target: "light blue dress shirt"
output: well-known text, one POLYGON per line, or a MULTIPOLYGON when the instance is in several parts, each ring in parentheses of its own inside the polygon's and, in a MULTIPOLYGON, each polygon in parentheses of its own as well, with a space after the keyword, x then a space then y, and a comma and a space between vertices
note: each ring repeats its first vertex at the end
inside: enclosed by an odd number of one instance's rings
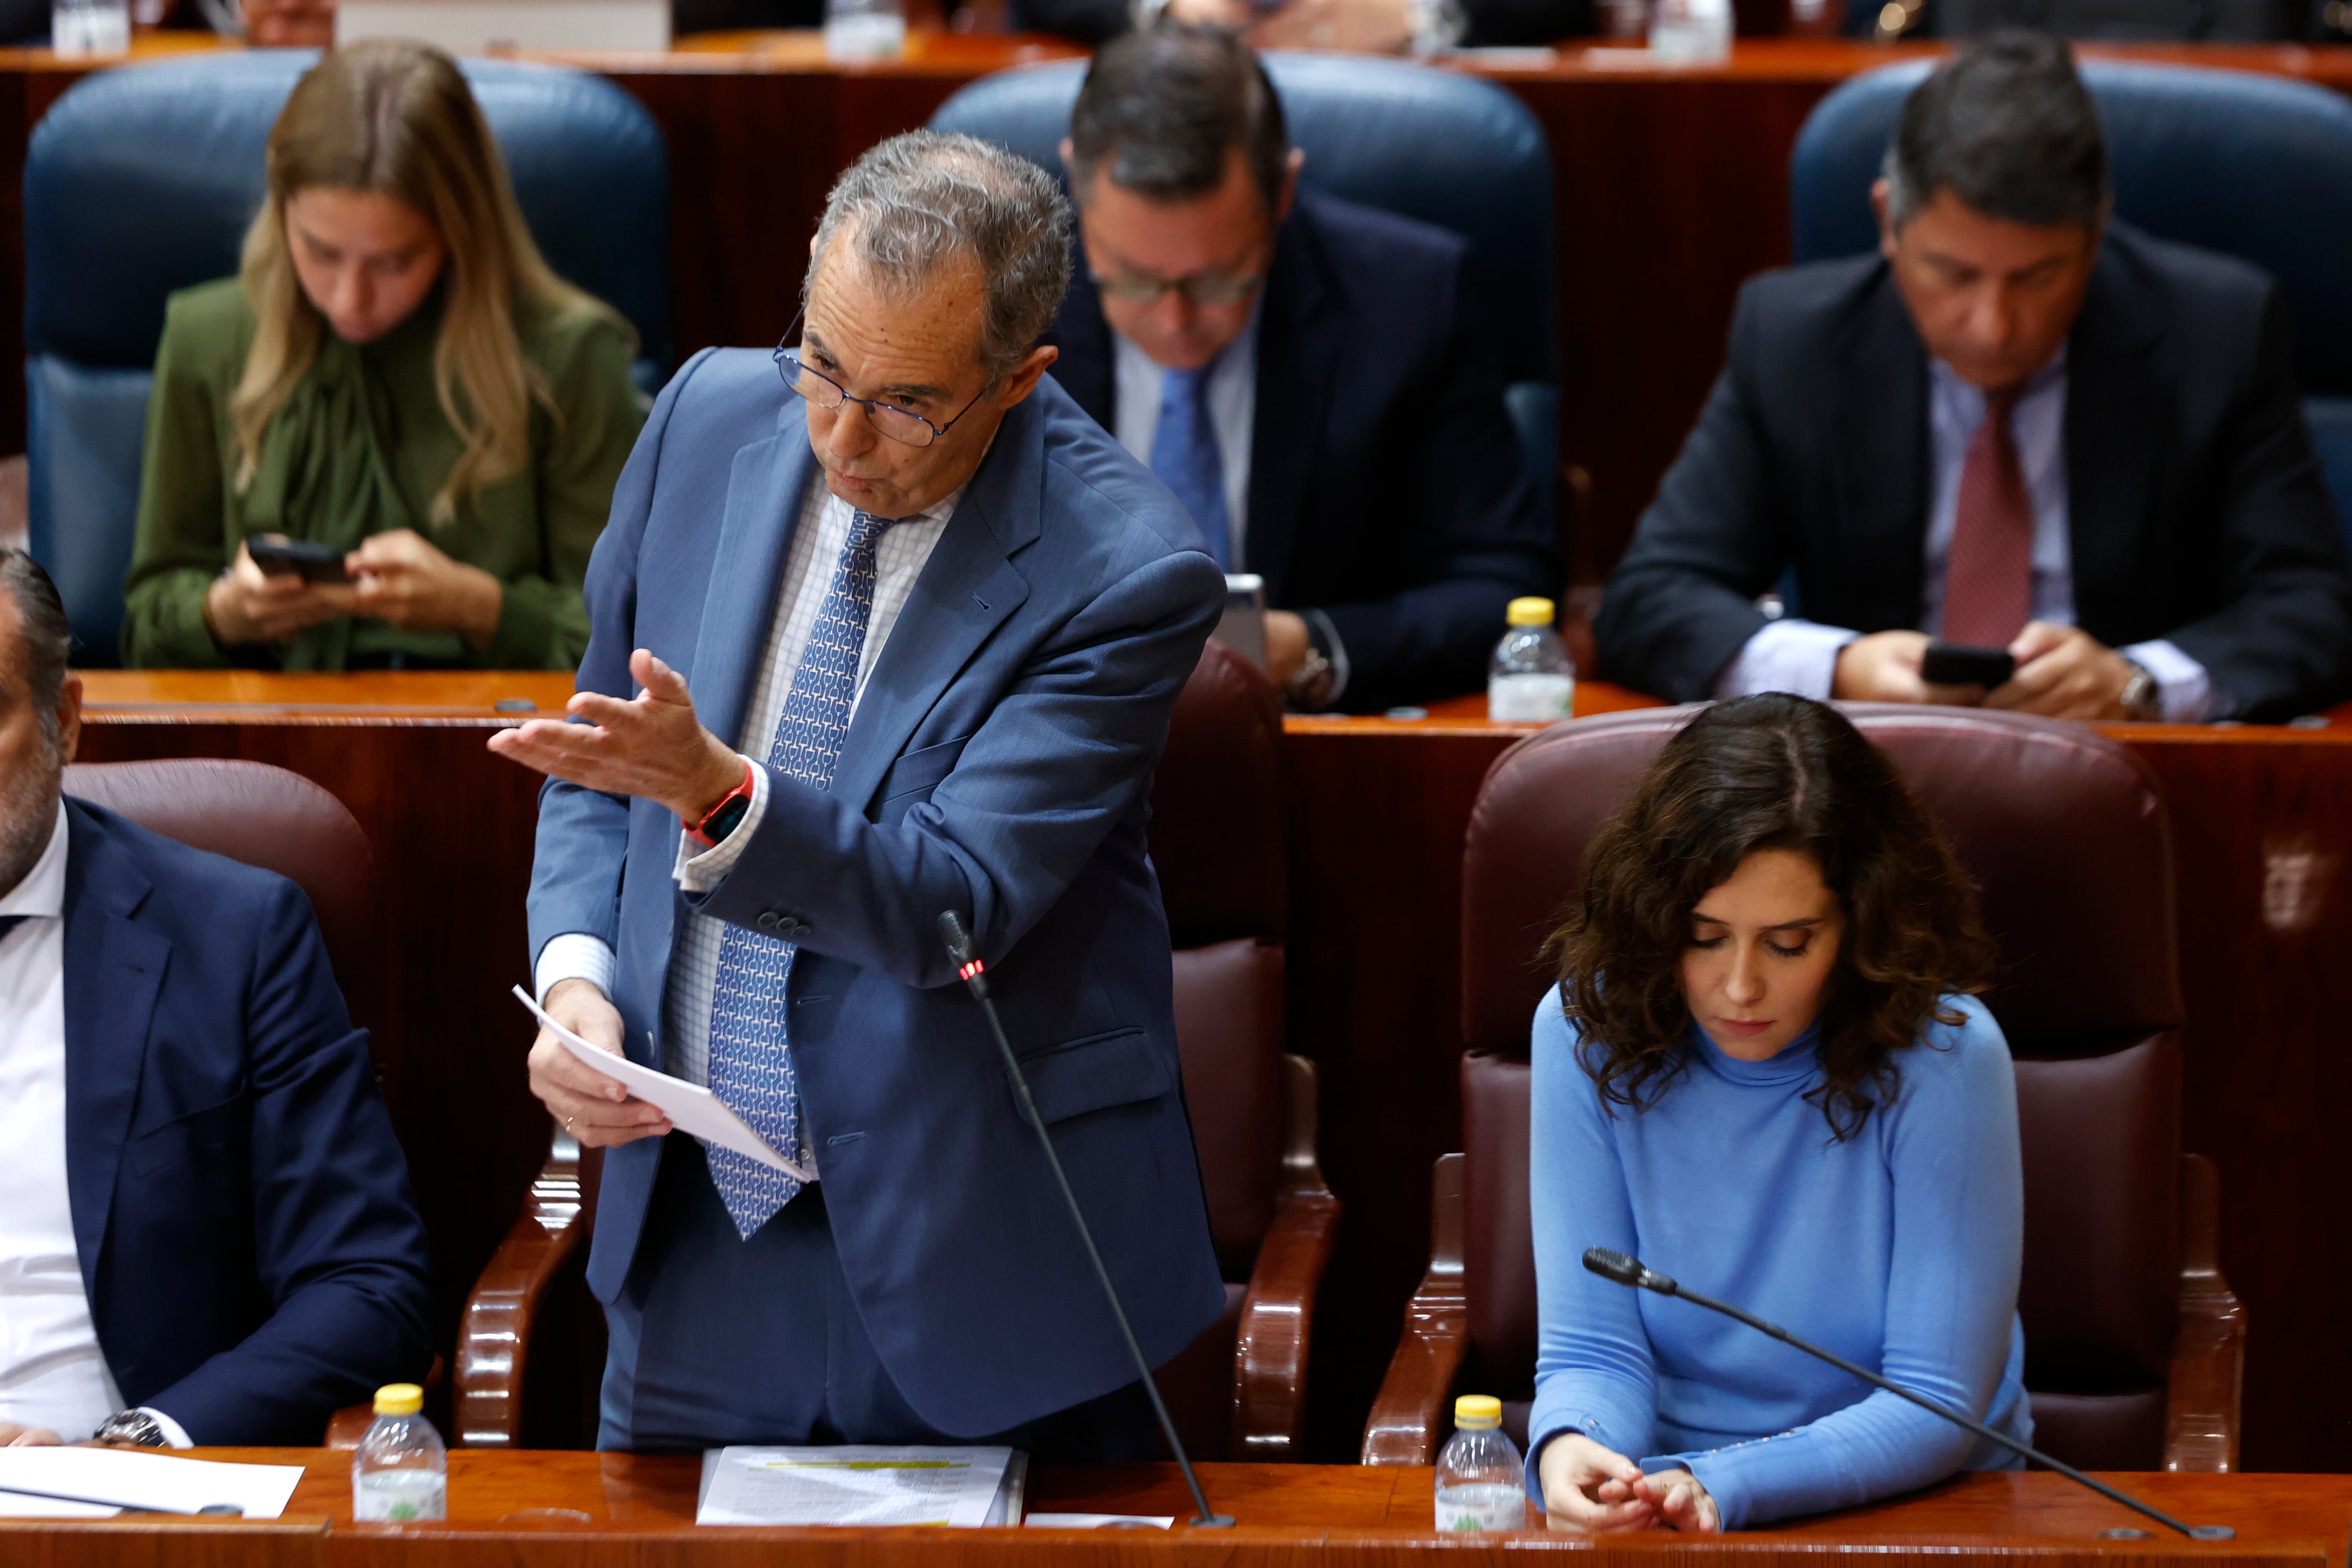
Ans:
MULTIPOLYGON (((2071 574, 2070 517, 2064 427, 2068 379, 2065 346, 2028 383, 2012 413, 2011 428, 2033 516, 2032 615, 2037 620, 2071 626, 2076 621, 2071 574)), ((1967 451, 1984 416, 1985 395, 1940 360, 1930 361, 1930 506, 1920 626, 1932 638, 1940 633, 1946 574, 1957 520, 1958 494, 1967 451)), ((1771 623, 1751 637, 1718 679, 1717 696, 1727 698, 1764 691, 1787 691, 1824 700, 1831 695, 1837 655, 1861 633, 1788 616, 1771 623)), ((2189 723, 2224 716, 2204 667, 2168 640, 2158 639, 2117 650, 2155 676, 2166 721, 2189 723)))

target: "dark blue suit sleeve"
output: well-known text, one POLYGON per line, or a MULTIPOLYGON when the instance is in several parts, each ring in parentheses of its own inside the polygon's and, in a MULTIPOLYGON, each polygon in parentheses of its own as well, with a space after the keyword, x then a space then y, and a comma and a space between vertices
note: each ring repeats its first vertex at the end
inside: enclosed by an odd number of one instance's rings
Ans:
POLYGON ((247 1339, 144 1402, 176 1419, 198 1445, 315 1444, 330 1413, 389 1382, 420 1378, 430 1365, 429 1269, 425 1238, 411 1198, 405 1163, 376 1085, 364 1032, 352 1028, 308 900, 290 882, 278 886, 253 945, 254 968, 243 985, 247 1068, 254 1269, 271 1312, 247 1339))
MULTIPOLYGON (((531 961, 552 937, 572 931, 593 935, 612 947, 618 944, 618 902, 628 835, 630 800, 551 777, 542 787, 528 913, 531 961)), ((684 387, 713 351, 705 349, 688 362, 661 391, 616 485, 610 520, 593 553, 583 589, 593 633, 574 688, 632 698, 636 689, 627 668, 633 653, 639 563, 668 424, 684 387)))
POLYGON ((955 978, 936 934, 939 912, 951 909, 965 918, 984 959, 995 963, 1053 907, 1120 818, 1139 806, 1163 743, 1171 710, 1223 605, 1223 579, 1206 554, 1186 552, 1159 557, 1099 595, 1045 645, 971 738, 932 797, 887 827, 868 821, 856 804, 770 773, 770 799, 754 836, 726 880, 694 902, 706 913, 750 926, 763 910, 788 904, 808 925, 798 944, 918 987, 939 987, 955 978))
POLYGON ((1561 578, 1553 528, 1527 471, 1527 461, 1510 421, 1487 327, 1467 291, 1466 276, 1459 267, 1443 353, 1412 389, 1408 416, 1420 441, 1412 473, 1413 585, 1381 601, 1311 606, 1328 615, 1349 656, 1351 678, 1339 706, 1360 712, 1482 688, 1488 656, 1504 629, 1506 606, 1515 596, 1555 596, 1561 578))
POLYGON ((1779 580, 1790 559, 1789 529, 1776 499, 1771 443, 1748 368, 1754 362, 1759 307, 1753 284, 1743 292, 1734 319, 1728 363, 1609 583, 1595 628, 1603 675, 1650 695, 1678 702, 1709 699, 1723 670, 1768 619, 1754 601, 1779 580))

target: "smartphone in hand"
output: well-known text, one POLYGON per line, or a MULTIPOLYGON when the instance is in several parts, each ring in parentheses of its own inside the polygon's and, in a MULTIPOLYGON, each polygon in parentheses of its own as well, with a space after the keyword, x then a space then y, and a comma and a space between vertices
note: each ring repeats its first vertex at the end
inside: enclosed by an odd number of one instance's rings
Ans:
POLYGON ((1927 684, 1948 686, 1979 686, 1988 692, 2008 682, 2015 672, 2015 658, 2005 649, 1937 642, 1929 645, 1923 658, 1920 675, 1927 684))
POLYGON ((258 568, 270 576, 299 575, 310 584, 350 582, 344 564, 346 552, 326 545, 269 533, 247 540, 246 548, 258 568))

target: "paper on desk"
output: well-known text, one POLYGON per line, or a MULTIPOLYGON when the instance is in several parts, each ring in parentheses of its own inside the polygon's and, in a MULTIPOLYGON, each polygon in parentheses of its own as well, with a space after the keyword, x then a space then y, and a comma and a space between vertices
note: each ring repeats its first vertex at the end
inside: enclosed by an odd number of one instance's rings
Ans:
POLYGON ((265 1466, 186 1459, 153 1453, 81 1447, 0 1447, 0 1509, 11 1514, 91 1518, 120 1507, 194 1514, 212 1505, 235 1505, 247 1520, 279 1518, 304 1472, 300 1466, 265 1466), (58 1499, 79 1500, 77 1506, 58 1499))
POLYGON ((1030 1527, 1082 1530, 1114 1528, 1169 1530, 1172 1528, 1175 1517, 1092 1513, 1033 1513, 1026 1517, 1024 1523, 1030 1527))
POLYGON ((523 988, 517 984, 512 992, 573 1056, 595 1072, 621 1082, 633 1096, 660 1109, 677 1129, 740 1153, 805 1183, 816 1177, 781 1155, 709 1089, 644 1067, 592 1045, 549 1016, 523 988))
POLYGON ((696 1521, 700 1525, 982 1526, 1003 1516, 998 1505, 1013 1450, 1002 1447, 971 1447, 841 1446, 793 1447, 730 1447, 706 1458, 705 1483, 696 1521))

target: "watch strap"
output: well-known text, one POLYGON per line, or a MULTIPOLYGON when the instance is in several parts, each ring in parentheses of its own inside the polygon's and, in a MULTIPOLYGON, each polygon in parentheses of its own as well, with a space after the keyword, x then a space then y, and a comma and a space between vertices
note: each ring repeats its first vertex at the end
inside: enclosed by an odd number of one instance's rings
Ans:
POLYGON ((755 793, 756 764, 745 758, 743 780, 711 807, 699 821, 685 825, 686 835, 706 847, 714 847, 733 831, 749 809, 755 793))
POLYGON ((169 1436, 152 1414, 143 1409, 134 1407, 116 1413, 100 1425, 93 1435, 95 1440, 107 1443, 127 1444, 142 1447, 167 1448, 172 1446, 169 1436))

